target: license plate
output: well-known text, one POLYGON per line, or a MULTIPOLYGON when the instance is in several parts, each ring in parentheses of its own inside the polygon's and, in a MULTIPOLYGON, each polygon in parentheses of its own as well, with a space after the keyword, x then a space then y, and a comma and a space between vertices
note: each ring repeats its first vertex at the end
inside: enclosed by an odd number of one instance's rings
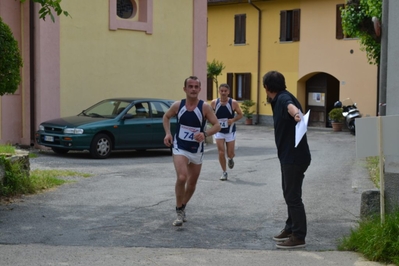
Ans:
POLYGON ((52 136, 44 136, 44 141, 50 142, 54 142, 54 137, 52 136))

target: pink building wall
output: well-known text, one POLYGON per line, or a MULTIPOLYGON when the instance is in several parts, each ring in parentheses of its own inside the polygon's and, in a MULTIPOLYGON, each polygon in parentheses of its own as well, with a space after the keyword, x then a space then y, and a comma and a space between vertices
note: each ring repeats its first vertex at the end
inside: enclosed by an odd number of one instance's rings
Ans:
POLYGON ((22 4, 18 1, 0 1, 0 15, 5 23, 10 27, 18 44, 23 61, 23 66, 21 70, 22 81, 16 93, 11 95, 5 95, 0 98, 1 107, 0 116, 0 143, 17 144, 27 146, 34 143, 34 132, 41 121, 52 118, 59 117, 60 111, 59 106, 60 102, 59 91, 60 78, 59 41, 59 22, 53 23, 50 18, 45 21, 39 19, 38 13, 40 6, 35 3, 34 10, 34 15, 35 31, 33 32, 34 76, 31 78, 31 51, 30 34, 31 26, 29 1, 22 4), (32 88, 31 84, 34 84, 32 93, 32 88))
POLYGON ((194 6, 193 11, 194 12, 193 17, 194 20, 193 27, 193 73, 200 78, 202 84, 201 85, 202 88, 200 94, 200 98, 205 101, 207 100, 207 65, 207 5, 207 1, 193 1, 194 6))
MULTIPOLYGON (((5 95, 0 98, 1 106, 1 114, 0 135, 1 143, 8 143, 10 144, 21 143, 21 140, 26 133, 22 126, 24 118, 27 114, 25 111, 23 114, 23 104, 26 96, 28 97, 26 88, 29 86, 29 68, 25 67, 29 64, 29 58, 26 62, 24 59, 24 67, 21 71, 22 77, 22 82, 15 94, 11 95, 5 95)), ((4 23, 8 25, 13 33, 14 37, 18 43, 21 54, 24 54, 28 52, 26 39, 27 33, 25 29, 28 25, 25 21, 25 12, 29 12, 23 7, 22 9, 20 3, 16 1, 0 1, 0 15, 4 23)))

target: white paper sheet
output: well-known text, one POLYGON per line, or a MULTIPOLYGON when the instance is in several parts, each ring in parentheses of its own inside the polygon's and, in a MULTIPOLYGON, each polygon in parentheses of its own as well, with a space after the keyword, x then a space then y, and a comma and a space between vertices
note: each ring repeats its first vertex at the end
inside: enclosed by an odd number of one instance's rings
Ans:
POLYGON ((299 110, 299 115, 301 119, 296 125, 295 140, 295 148, 296 148, 304 135, 307 131, 307 127, 310 113, 310 109, 305 115, 300 111, 299 110))

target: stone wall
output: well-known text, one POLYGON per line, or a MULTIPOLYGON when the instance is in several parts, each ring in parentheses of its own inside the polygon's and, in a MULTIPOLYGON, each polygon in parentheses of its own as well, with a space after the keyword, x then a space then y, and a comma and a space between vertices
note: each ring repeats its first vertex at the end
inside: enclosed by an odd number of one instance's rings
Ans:
MULTIPOLYGON (((6 160, 8 160, 12 163, 18 163, 22 165, 21 170, 21 171, 25 172, 29 177, 30 170, 29 151, 21 150, 17 149, 15 154, 0 154, 1 155, 6 157, 6 160)), ((3 181, 5 174, 5 166, 2 164, 0 164, 0 182, 3 183, 3 181)))

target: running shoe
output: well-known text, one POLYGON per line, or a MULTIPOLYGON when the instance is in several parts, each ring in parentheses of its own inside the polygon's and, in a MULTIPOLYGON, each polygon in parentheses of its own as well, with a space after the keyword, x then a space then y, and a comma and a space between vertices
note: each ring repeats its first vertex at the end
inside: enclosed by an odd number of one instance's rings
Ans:
POLYGON ((228 177, 228 176, 227 172, 223 172, 222 176, 220 178, 221 181, 226 181, 228 177))
POLYGON ((228 166, 231 170, 234 166, 234 160, 231 158, 232 159, 228 158, 228 166))
POLYGON ((184 211, 182 210, 176 210, 177 216, 177 218, 173 223, 174 226, 181 226, 183 225, 184 215, 184 211))
POLYGON ((183 222, 187 222, 185 210, 183 208, 183 222))

